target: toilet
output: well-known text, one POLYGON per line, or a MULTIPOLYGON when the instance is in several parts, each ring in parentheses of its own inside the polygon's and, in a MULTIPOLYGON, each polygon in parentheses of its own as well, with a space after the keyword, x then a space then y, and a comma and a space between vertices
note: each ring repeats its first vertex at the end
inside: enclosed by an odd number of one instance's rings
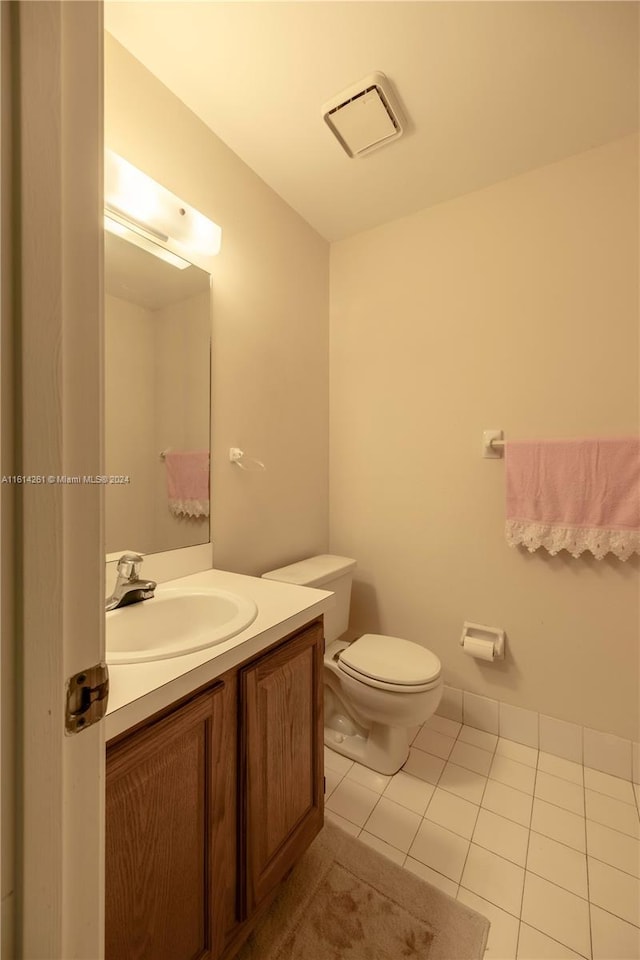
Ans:
POLYGON ((386 776, 397 772, 407 759, 409 751, 409 730, 427 720, 436 710, 442 694, 441 664, 437 656, 417 643, 393 636, 366 634, 351 642, 340 639, 347 629, 353 573, 357 562, 351 558, 329 555, 320 555, 262 574, 267 579, 333 591, 337 602, 325 615, 325 648, 324 665, 325 713, 324 742, 331 749, 386 776))

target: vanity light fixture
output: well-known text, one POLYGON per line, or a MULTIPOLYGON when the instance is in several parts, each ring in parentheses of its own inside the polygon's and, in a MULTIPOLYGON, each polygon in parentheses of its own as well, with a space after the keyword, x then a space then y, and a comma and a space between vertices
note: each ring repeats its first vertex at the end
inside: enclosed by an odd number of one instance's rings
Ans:
POLYGON ((182 270, 192 266, 190 262, 178 256, 157 243, 157 241, 148 239, 140 229, 125 223, 112 211, 107 210, 104 215, 104 228, 109 232, 124 239, 169 264, 182 270))
POLYGON ((211 272, 211 259, 220 252, 222 228, 111 150, 105 150, 105 227, 158 256, 160 250, 177 258, 204 268, 211 272))

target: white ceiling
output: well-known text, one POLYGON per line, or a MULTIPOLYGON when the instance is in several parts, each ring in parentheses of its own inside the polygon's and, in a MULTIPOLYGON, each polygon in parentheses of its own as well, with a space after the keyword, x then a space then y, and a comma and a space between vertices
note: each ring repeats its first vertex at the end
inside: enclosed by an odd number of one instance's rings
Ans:
POLYGON ((105 27, 208 125, 211 129, 325 238, 338 239, 626 135, 638 126, 638 4, 634 2, 492 2, 350 0, 214 2, 137 1, 105 3, 105 27), (322 121, 320 105, 376 69, 392 81, 407 122, 408 132, 399 140, 361 159, 349 159, 322 121))

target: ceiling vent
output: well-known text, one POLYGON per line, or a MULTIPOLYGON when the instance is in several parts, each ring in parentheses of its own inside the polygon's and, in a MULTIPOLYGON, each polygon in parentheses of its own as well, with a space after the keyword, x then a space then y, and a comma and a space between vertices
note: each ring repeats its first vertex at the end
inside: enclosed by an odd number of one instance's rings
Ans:
POLYGON ((382 73, 376 72, 369 75, 360 82, 350 87, 323 105, 322 110, 323 118, 349 157, 361 157, 400 137, 404 131, 388 79, 382 73))

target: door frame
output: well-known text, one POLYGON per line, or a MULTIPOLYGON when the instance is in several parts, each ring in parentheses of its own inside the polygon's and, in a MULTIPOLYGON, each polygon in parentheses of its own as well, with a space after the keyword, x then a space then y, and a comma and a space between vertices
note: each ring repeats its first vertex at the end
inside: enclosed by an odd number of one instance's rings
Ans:
MULTIPOLYGON (((13 61, 13 160, 15 216, 15 462, 20 475, 40 477, 100 476, 103 472, 103 278, 102 255, 103 79, 102 0, 12 2, 9 23, 13 61)), ((52 960, 100 960, 104 953, 104 722, 73 736, 64 734, 65 682, 70 676, 104 660, 104 546, 102 488, 97 484, 46 482, 16 488, 16 549, 13 557, 16 607, 16 725, 17 759, 16 794, 16 957, 52 960)))

